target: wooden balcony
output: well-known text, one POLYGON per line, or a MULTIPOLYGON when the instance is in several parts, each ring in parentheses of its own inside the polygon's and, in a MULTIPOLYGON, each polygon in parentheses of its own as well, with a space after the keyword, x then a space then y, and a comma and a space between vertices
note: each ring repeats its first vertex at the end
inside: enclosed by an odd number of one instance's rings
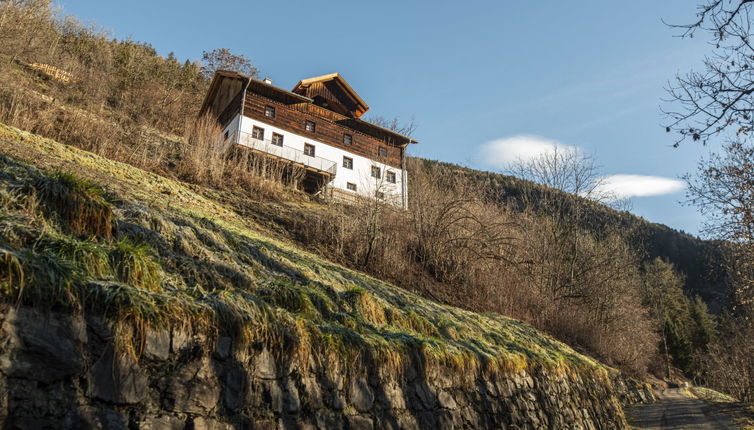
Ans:
POLYGON ((275 144, 269 139, 262 140, 253 137, 250 133, 240 132, 240 135, 235 134, 231 139, 236 143, 252 150, 275 158, 289 161, 294 164, 299 165, 308 170, 334 177, 337 172, 337 163, 321 157, 308 155, 302 150, 288 146, 275 144))

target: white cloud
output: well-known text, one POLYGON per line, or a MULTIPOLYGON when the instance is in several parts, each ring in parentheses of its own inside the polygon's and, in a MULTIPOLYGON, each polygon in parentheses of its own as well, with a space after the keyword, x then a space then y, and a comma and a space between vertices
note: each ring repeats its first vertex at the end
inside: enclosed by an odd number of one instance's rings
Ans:
MULTIPOLYGON (((508 169, 514 162, 530 160, 544 154, 555 150, 567 152, 572 151, 583 153, 580 147, 567 145, 551 139, 534 135, 517 135, 489 141, 481 145, 478 153, 482 163, 491 167, 501 169, 508 169)), ((628 174, 605 175, 601 179, 602 184, 594 193, 615 200, 637 197, 655 196, 676 193, 685 189, 685 183, 681 180, 665 177, 628 174)))
POLYGON ((617 199, 636 197, 656 196, 670 194, 682 191, 686 186, 683 181, 671 178, 655 176, 651 176, 624 174, 618 174, 614 175, 609 175, 602 178, 604 182, 599 188, 598 193, 611 196, 617 199))
POLYGON ((528 160, 556 149, 571 150, 579 150, 578 147, 565 145, 557 141, 534 135, 517 135, 487 142, 481 145, 479 154, 483 163, 489 166, 503 169, 508 167, 512 163, 521 160, 528 160))

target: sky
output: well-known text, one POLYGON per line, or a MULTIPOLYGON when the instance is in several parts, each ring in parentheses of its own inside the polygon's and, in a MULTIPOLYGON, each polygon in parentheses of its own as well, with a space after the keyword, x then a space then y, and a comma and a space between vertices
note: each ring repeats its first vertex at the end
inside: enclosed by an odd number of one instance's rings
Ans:
POLYGON ((115 38, 150 42, 162 56, 172 52, 180 59, 200 60, 202 52, 222 47, 247 57, 276 85, 290 90, 301 79, 338 71, 372 108, 365 114, 416 120, 418 127, 413 137, 421 143, 412 146, 409 154, 504 173, 511 160, 533 156, 554 146, 571 147, 595 157, 612 191, 632 200, 632 212, 650 220, 698 235, 703 220, 695 208, 681 203, 686 200, 681 175, 694 172, 699 158, 716 149, 714 141, 706 147, 690 142, 673 149, 676 136, 664 132, 662 110, 665 85, 678 74, 699 66, 709 47, 703 37, 683 39, 662 22, 687 23, 694 19, 695 2, 686 0, 635 0, 628 2, 598 0, 533 2, 522 0, 471 1, 464 2, 434 1, 253 1, 133 0, 126 2, 103 0, 57 0, 64 12, 108 30, 115 38))

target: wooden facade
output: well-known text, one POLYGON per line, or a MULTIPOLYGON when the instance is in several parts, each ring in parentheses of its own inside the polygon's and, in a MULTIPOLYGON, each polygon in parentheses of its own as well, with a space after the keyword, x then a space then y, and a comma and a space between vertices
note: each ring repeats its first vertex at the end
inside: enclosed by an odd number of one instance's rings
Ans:
POLYGON ((266 122, 293 133, 308 136, 315 140, 356 153, 368 158, 380 161, 386 164, 400 169, 404 148, 400 146, 393 146, 391 141, 386 141, 347 125, 349 118, 309 103, 302 103, 287 105, 252 92, 248 90, 243 111, 244 116, 266 122), (265 116, 265 107, 269 105, 273 106, 276 113, 274 118, 265 116), (306 131, 305 126, 307 120, 316 123, 315 132, 306 131), (352 137, 350 145, 344 144, 344 134, 348 134, 352 137), (380 147, 385 148, 388 156, 380 156, 380 147))
POLYGON ((360 119, 369 107, 341 76, 334 74, 302 80, 290 91, 274 86, 267 80, 263 81, 233 72, 217 71, 200 111, 200 115, 211 115, 220 123, 226 140, 232 136, 236 143, 263 154, 302 164, 311 172, 306 175, 317 184, 311 188, 317 192, 327 190, 332 194, 357 195, 361 198, 377 198, 389 200, 398 206, 407 207, 406 173, 404 164, 407 146, 415 141, 394 131, 360 119))

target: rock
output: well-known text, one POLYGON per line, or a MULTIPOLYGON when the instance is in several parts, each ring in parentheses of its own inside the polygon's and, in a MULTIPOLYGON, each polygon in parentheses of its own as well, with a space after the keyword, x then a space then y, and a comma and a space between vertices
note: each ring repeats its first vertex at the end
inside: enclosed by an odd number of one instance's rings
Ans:
POLYGON ((208 359, 192 361, 164 380, 164 392, 163 403, 166 409, 173 411, 196 414, 206 414, 214 410, 220 399, 220 386, 208 359))
POLYGON ((23 308, 16 310, 9 307, 7 316, 2 325, 2 330, 6 337, 0 348, 0 370, 8 376, 25 378, 46 383, 50 383, 80 373, 83 369, 83 361, 81 357, 82 344, 86 341, 85 326, 83 320, 68 318, 58 318, 54 316, 46 316, 34 310, 23 308))
POLYGON ((277 370, 274 357, 266 347, 255 357, 253 361, 254 375, 259 378, 266 379, 275 379, 277 376, 277 370))
POLYGON ((297 388, 291 381, 290 379, 286 379, 283 385, 284 403, 285 411, 289 413, 294 413, 299 411, 301 407, 301 404, 297 388))
POLYGON ((315 420, 318 428, 322 429, 333 430, 342 430, 344 427, 342 415, 343 414, 326 411, 322 411, 315 414, 315 420))
POLYGON ((231 411, 238 411, 243 405, 247 381, 247 375, 245 371, 242 367, 238 366, 231 369, 226 372, 223 379, 224 383, 222 387, 222 395, 224 407, 231 411))
POLYGON ((325 407, 322 392, 322 388, 315 378, 308 377, 302 379, 302 385, 304 389, 303 395, 304 399, 304 403, 309 410, 317 410, 325 407))
POLYGON ((453 396, 448 392, 443 390, 438 393, 438 401, 441 407, 447 409, 457 409, 457 404, 453 396))
POLYGON ((216 420, 200 417, 198 417, 193 420, 193 430, 233 430, 234 426, 233 425, 216 420))
POLYGON ((406 405, 403 391, 397 384, 391 383, 383 386, 378 390, 377 401, 382 409, 405 409, 406 405))
POLYGON ((415 385, 415 392, 420 401, 426 409, 433 409, 435 405, 436 401, 436 397, 431 388, 427 385, 425 381, 418 381, 415 385))
POLYGON ((94 397, 107 402, 118 404, 131 404, 138 403, 146 397, 147 393, 148 381, 147 377, 136 362, 130 355, 116 356, 113 347, 109 346, 91 368, 88 373, 88 384, 87 395, 94 397))
POLYGON ((191 348, 193 345, 193 340, 192 336, 188 333, 182 330, 171 330, 171 346, 170 348, 172 353, 180 353, 184 350, 191 348))
POLYGON ((110 409, 100 409, 90 406, 83 406, 70 412, 62 421, 61 427, 65 429, 78 430, 127 430, 126 419, 117 412, 110 409))
POLYGON ((231 356, 232 352, 232 338, 224 336, 219 338, 216 343, 214 354, 217 359, 223 360, 227 359, 231 356))
POLYGON ((274 412, 278 413, 282 413, 284 405, 283 391, 278 382, 278 381, 266 381, 268 404, 274 412))
POLYGON ((370 418, 357 415, 352 415, 346 417, 347 426, 349 430, 373 430, 374 426, 373 424, 373 420, 370 418))
POLYGON ((352 380, 349 386, 349 398, 352 405, 360 412, 366 412, 370 410, 374 402, 374 396, 370 390, 366 381, 359 379, 352 379, 352 380))
POLYGON ((143 354, 145 358, 157 361, 163 361, 168 359, 170 355, 171 340, 169 331, 165 330, 148 330, 146 334, 143 354))
POLYGON ((154 417, 148 418, 139 426, 139 430, 184 430, 186 427, 186 421, 187 420, 172 416, 162 416, 158 417, 154 417))

